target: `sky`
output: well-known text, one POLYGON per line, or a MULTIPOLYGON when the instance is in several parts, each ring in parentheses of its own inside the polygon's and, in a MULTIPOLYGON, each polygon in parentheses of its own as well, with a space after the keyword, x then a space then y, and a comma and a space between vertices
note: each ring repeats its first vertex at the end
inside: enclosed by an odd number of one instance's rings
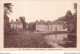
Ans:
POLYGON ((15 6, 12 7, 13 14, 12 12, 10 16, 9 14, 10 20, 11 21, 12 20, 16 21, 14 20, 19 19, 20 16, 24 16, 26 20, 26 22, 33 22, 37 20, 41 20, 39 19, 47 21, 50 20, 48 21, 53 21, 59 18, 60 17, 65 16, 66 13, 69 9, 72 13, 76 12, 74 10, 73 4, 77 1, 64 0, 66 1, 51 0, 48 0, 44 1, 46 0, 40 1, 35 1, 37 0, 31 1, 33 0, 29 1, 28 0, 26 1, 19 1, 13 2, 11 3, 15 6))

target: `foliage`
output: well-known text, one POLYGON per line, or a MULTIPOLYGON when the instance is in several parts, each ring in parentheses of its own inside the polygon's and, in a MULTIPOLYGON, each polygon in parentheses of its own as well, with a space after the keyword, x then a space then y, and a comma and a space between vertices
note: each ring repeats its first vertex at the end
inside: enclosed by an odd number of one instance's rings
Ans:
POLYGON ((70 32, 74 29, 73 26, 74 28, 73 21, 73 16, 71 12, 72 11, 67 11, 66 15, 64 16, 66 17, 65 20, 67 22, 68 26, 68 31, 70 32))
POLYGON ((11 11, 12 13, 12 7, 11 9, 12 4, 10 3, 5 3, 4 6, 4 33, 8 33, 10 29, 9 26, 9 20, 8 13, 9 15, 11 11))
POLYGON ((20 17, 21 22, 22 20, 23 26, 24 31, 25 30, 27 25, 26 26, 25 17, 20 17))
POLYGON ((75 32, 76 34, 77 26, 77 3, 74 3, 74 5, 75 13, 73 15, 69 9, 66 14, 66 15, 57 19, 57 21, 66 21, 67 23, 67 27, 69 32, 75 32))
POLYGON ((29 25, 28 29, 29 31, 33 31, 37 28, 34 27, 36 27, 36 23, 34 22, 35 23, 32 22, 30 23, 29 23, 28 27, 29 25))
POLYGON ((10 14, 11 11, 12 13, 12 6, 14 6, 10 3, 5 3, 4 6, 4 14, 10 14))
POLYGON ((74 8, 77 14, 77 3, 74 3, 74 8))

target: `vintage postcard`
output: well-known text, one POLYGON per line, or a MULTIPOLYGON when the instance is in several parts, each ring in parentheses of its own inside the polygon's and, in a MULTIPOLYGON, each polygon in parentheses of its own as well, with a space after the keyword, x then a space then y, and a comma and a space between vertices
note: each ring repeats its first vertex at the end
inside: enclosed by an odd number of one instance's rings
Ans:
POLYGON ((0 5, 0 51, 78 51, 80 50, 79 47, 80 46, 79 43, 80 39, 79 34, 79 0, 1 0, 0 5))

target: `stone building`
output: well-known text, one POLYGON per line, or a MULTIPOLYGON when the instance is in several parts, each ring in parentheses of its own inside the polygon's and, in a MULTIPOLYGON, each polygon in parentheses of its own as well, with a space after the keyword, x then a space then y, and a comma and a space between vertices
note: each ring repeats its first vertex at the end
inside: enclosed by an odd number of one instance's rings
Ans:
POLYGON ((20 19, 16 19, 15 23, 13 20, 11 20, 10 25, 11 30, 14 30, 19 31, 23 29, 23 24, 21 20, 20 19))
POLYGON ((54 22, 47 21, 49 22, 39 21, 41 22, 37 22, 36 25, 36 30, 39 31, 46 31, 44 32, 49 31, 67 31, 67 27, 64 26, 67 24, 65 21, 52 21, 54 22))

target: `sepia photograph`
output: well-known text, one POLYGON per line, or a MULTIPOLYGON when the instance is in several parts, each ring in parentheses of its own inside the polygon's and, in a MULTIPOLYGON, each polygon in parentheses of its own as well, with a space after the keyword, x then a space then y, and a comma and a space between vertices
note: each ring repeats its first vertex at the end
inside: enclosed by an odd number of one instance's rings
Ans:
POLYGON ((64 0, 60 1, 51 0, 49 1, 50 0, 44 1, 46 0, 42 1, 34 1, 30 0, 32 1, 24 1, 8 2, 4 3, 3 6, 4 11, 3 12, 4 24, 3 22, 4 28, 3 26, 4 30, 4 48, 77 48, 77 4, 78 6, 77 2, 73 2, 68 0, 67 2, 67 0, 63 1, 64 0))

